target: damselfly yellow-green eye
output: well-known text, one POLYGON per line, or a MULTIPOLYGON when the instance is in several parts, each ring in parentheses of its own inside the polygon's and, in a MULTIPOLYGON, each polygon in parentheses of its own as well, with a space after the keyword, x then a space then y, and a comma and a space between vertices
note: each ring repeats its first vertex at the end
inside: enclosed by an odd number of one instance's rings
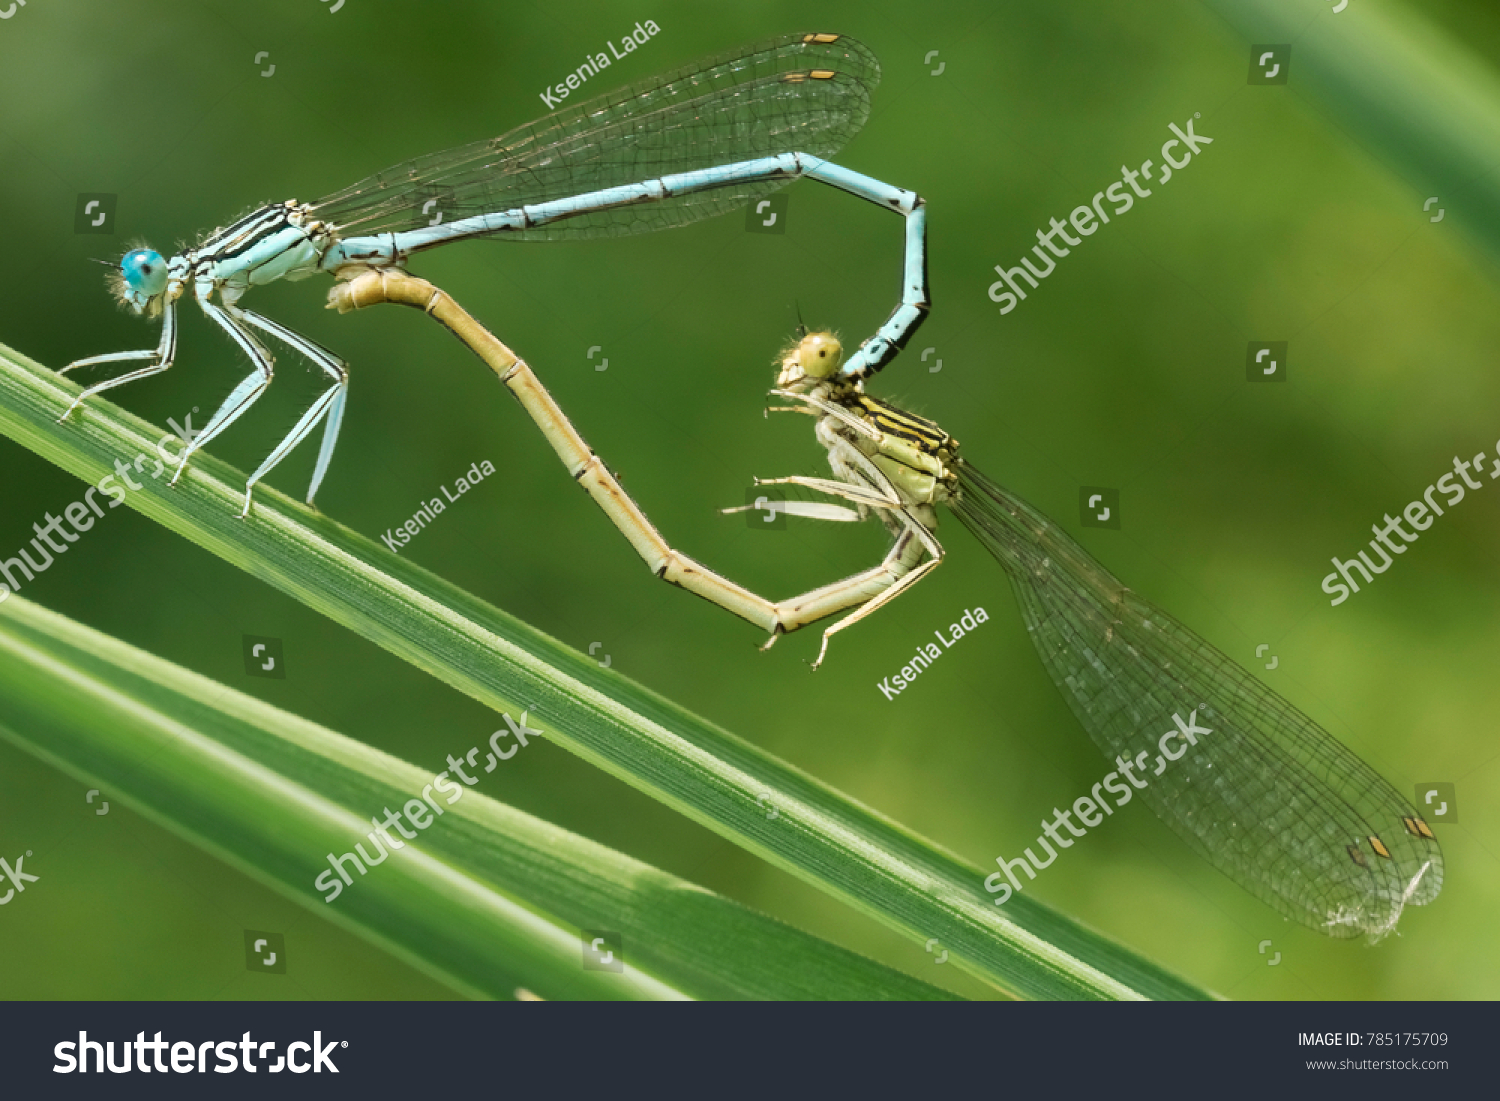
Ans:
POLYGON ((843 351, 839 339, 830 332, 812 332, 803 337, 794 353, 797 364, 807 376, 814 378, 827 378, 837 372, 843 361, 843 351))

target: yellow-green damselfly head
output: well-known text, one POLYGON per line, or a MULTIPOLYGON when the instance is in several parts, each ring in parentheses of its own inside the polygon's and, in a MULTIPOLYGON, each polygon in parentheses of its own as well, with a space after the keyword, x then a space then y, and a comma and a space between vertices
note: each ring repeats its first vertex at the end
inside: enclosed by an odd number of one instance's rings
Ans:
POLYGON ((126 253, 119 263, 118 271, 112 272, 108 278, 110 290, 116 299, 136 313, 154 317, 159 312, 168 286, 169 268, 167 260, 154 250, 138 246, 126 253))
POLYGON ((777 382, 780 387, 792 386, 803 382, 815 382, 828 379, 837 373, 843 362, 843 351, 841 343, 833 333, 827 331, 807 332, 799 341, 784 353, 777 382))

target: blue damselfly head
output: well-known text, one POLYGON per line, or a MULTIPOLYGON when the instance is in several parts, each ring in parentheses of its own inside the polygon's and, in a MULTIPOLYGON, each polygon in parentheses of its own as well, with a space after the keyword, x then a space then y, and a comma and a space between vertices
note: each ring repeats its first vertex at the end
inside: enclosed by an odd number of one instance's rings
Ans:
POLYGON ((784 353, 777 382, 778 386, 785 387, 809 380, 823 380, 836 374, 843 362, 843 352, 841 343, 833 333, 825 331, 807 332, 784 353))
POLYGON ((169 274, 168 263, 159 253, 147 248, 135 248, 125 254, 119 263, 118 270, 109 276, 110 291, 116 299, 136 313, 152 316, 159 312, 163 296, 167 290, 169 274))

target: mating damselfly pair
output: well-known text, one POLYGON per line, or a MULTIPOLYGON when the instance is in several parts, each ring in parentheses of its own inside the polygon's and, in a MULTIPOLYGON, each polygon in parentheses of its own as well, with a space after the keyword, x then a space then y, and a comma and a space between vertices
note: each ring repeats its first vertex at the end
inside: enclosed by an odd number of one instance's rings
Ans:
POLYGON ((253 486, 323 421, 324 433, 308 500, 328 472, 344 409, 348 367, 328 350, 238 305, 250 286, 325 272, 340 278, 329 303, 345 310, 389 301, 421 307, 448 327, 492 368, 531 415, 570 471, 661 578, 704 597, 778 636, 846 610, 849 614, 824 631, 820 663, 832 636, 912 587, 943 560, 936 507, 947 505, 1004 566, 1043 663, 1084 727, 1107 756, 1138 761, 1173 713, 1199 710, 1207 734, 1143 796, 1164 821, 1216 866, 1287 916, 1335 937, 1390 932, 1405 905, 1429 902, 1442 886, 1442 854, 1430 829, 1410 804, 1361 760, 1264 685, 1164 612, 1139 599, 1047 518, 973 469, 943 429, 864 393, 864 383, 897 354, 928 310, 924 205, 919 197, 827 161, 864 124, 880 67, 869 50, 846 36, 807 33, 748 47, 570 108, 496 138, 401 165, 318 202, 267 205, 170 260, 143 248, 126 254, 114 283, 120 299, 139 313, 163 316, 157 348, 97 357, 66 368, 137 360, 145 365, 82 391, 68 411, 108 388, 168 369, 176 352, 175 304, 188 290, 249 358, 253 368, 182 456, 179 479, 190 456, 245 412, 271 382, 272 358, 256 332, 291 346, 328 375, 328 389, 248 480, 242 515, 250 516, 253 486), (675 226, 742 207, 805 175, 901 213, 906 223, 901 302, 888 322, 848 358, 832 333, 806 333, 782 358, 772 409, 810 414, 834 476, 778 478, 835 499, 779 505, 790 515, 827 520, 879 519, 893 535, 889 554, 870 570, 790 599, 770 602, 672 549, 580 436, 528 366, 442 292, 404 272, 409 258, 438 245, 474 238, 553 239, 619 235, 675 226))

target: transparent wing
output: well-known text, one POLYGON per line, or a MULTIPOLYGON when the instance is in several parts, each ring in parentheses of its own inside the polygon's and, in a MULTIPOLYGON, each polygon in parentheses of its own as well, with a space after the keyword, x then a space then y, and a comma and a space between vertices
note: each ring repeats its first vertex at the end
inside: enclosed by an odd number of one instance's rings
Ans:
MULTIPOLYGON (((864 124, 881 69, 867 47, 843 35, 789 35, 745 47, 559 110, 500 137, 430 155, 383 171, 312 205, 318 217, 333 224, 343 236, 398 232, 429 224, 434 209, 447 220, 500 211, 677 173, 795 151, 830 159, 864 124)), ((503 235, 515 239, 565 239, 624 235, 680 225, 735 209, 787 185, 787 179, 726 186, 653 203, 616 208, 503 235)), ((592 79, 608 80, 607 70, 592 79)))
POLYGON ((1107 758, 1147 756, 1146 788, 1137 792, 1164 822, 1216 867, 1286 916, 1334 937, 1383 936, 1393 929, 1404 905, 1429 903, 1439 893, 1444 873, 1441 848, 1415 808, 1362 760, 1269 688, 1165 612, 1132 593, 1048 518, 964 463, 961 467, 956 514, 1005 567, 1041 660, 1079 720, 1107 758), (1195 709, 1206 733, 1161 772, 1158 738, 1195 709))

